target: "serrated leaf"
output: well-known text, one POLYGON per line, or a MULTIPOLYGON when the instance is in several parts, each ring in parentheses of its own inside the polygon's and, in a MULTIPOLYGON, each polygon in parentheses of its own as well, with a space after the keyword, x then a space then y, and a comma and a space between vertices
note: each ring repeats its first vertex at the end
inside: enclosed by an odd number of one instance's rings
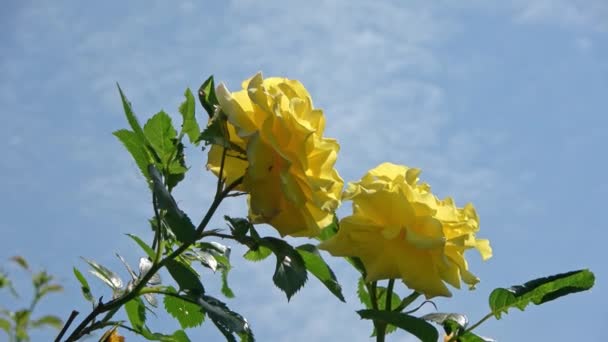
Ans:
POLYGON ((128 318, 131 324, 132 328, 139 332, 146 330, 145 324, 146 316, 146 310, 144 305, 140 298, 134 298, 126 303, 124 306, 128 318))
POLYGON ((200 129, 195 116, 195 99, 190 89, 187 88, 184 94, 186 100, 180 105, 179 110, 182 115, 183 120, 182 127, 181 131, 188 136, 190 143, 196 143, 197 139, 200 134, 200 129))
POLYGON ((508 289, 504 288, 498 288, 492 291, 489 298, 489 302, 492 312, 497 319, 500 319, 502 313, 506 313, 511 308, 518 308, 523 311, 530 303, 539 305, 566 295, 587 290, 593 287, 595 279, 594 274, 588 270, 579 270, 536 279, 529 281, 522 285, 514 286, 508 289))
POLYGON ((148 170, 153 183, 153 188, 160 208, 167 210, 164 220, 180 242, 189 243, 195 238, 195 228, 188 216, 179 208, 175 200, 169 192, 164 186, 159 172, 154 165, 149 165, 148 170))
POLYGON ((219 104, 215 92, 215 88, 213 75, 206 79, 199 89, 199 100, 201 104, 208 114, 210 118, 214 115, 214 110, 215 106, 219 104))
MULTIPOLYGON (((379 310, 384 310, 386 307, 387 288, 381 286, 377 286, 376 291, 377 291, 376 296, 377 296, 378 306, 379 310)), ((396 307, 400 304, 401 300, 399 296, 394 292, 392 292, 391 295, 391 308, 395 308, 396 307)))
POLYGON ((229 309, 224 303, 213 297, 209 296, 202 296, 197 299, 200 305, 205 311, 210 319, 219 327, 222 327, 226 331, 237 334, 242 333, 246 333, 250 330, 248 322, 239 314, 229 309))
POLYGON ((150 178, 148 170, 148 166, 151 162, 150 157, 146 149, 145 144, 141 139, 139 139, 135 133, 131 131, 124 129, 113 132, 113 135, 117 137, 131 155, 142 174, 145 178, 149 180, 150 178))
POLYGON ((437 330, 430 324, 424 320, 419 318, 402 313, 382 311, 366 309, 357 311, 362 319, 367 319, 381 321, 387 324, 393 325, 408 332, 417 337, 423 342, 436 342, 439 336, 437 330))
POLYGON ((261 261, 265 259, 272 254, 272 250, 266 247, 262 246, 258 246, 257 249, 251 249, 246 252, 243 256, 245 259, 251 261, 256 262, 261 261))
POLYGON ((184 264, 176 260, 169 260, 166 265, 167 269, 170 274, 180 287, 180 291, 188 290, 197 294, 201 294, 204 293, 204 288, 199 278, 199 275, 191 267, 184 264))
POLYGON ((144 126, 143 130, 148 142, 160 159, 163 168, 167 167, 170 159, 176 147, 174 143, 177 133, 172 124, 172 121, 169 115, 163 111, 161 111, 148 120, 144 126))
POLYGON ((80 282, 81 286, 81 291, 82 293, 84 298, 88 301, 94 304, 95 304, 95 302, 89 285, 87 280, 86 279, 78 269, 74 267, 73 272, 78 281, 80 282))
POLYGON ((171 296, 164 296, 164 306, 166 311, 179 322, 182 329, 194 327, 201 325, 204 320, 204 315, 199 304, 193 303, 187 298, 178 298, 171 296))
POLYGON ((358 283, 357 294, 360 301, 367 309, 372 308, 372 306, 370 296, 365 285, 364 277, 360 277, 358 283))
POLYGON ((340 301, 345 302, 342 292, 341 286, 338 282, 334 273, 324 260, 315 246, 310 244, 306 244, 295 248, 304 260, 306 269, 324 284, 340 301))
POLYGON ((139 139, 142 145, 145 145, 145 136, 140 124, 139 123, 137 118, 132 109, 131 103, 127 99, 119 85, 117 85, 120 95, 122 101, 123 107, 128 123, 138 139, 139 139))
POLYGON ((173 142, 178 144, 174 147, 176 148, 175 154, 171 162, 168 167, 167 186, 170 191, 180 182, 185 178, 185 174, 188 170, 185 160, 184 147, 183 143, 175 141, 173 142))
POLYGON ((276 257, 276 266, 273 278, 275 285, 285 293, 288 300, 301 288, 302 288, 307 280, 307 272, 304 260, 300 255, 293 247, 283 240, 271 237, 266 237, 260 240, 260 244, 272 250, 276 257))
POLYGON ((122 279, 118 275, 107 268, 99 264, 94 261, 81 257, 87 263, 93 268, 90 273, 94 275, 105 283, 111 288, 115 291, 121 289, 123 285, 122 279))
POLYGON ((225 120, 221 118, 221 114, 218 114, 210 120, 204 130, 202 131, 196 141, 204 141, 208 144, 219 145, 225 147, 231 147, 230 142, 225 138, 228 136, 226 127, 225 126, 225 120))
POLYGON ((61 329, 63 324, 62 320, 58 317, 53 315, 46 315, 38 319, 31 322, 32 327, 36 327, 49 326, 57 329, 61 329))
POLYGON ((155 253, 153 249, 145 243, 142 239, 137 236, 133 234, 125 234, 128 236, 136 242, 148 256, 148 257, 153 258, 155 257, 155 253))

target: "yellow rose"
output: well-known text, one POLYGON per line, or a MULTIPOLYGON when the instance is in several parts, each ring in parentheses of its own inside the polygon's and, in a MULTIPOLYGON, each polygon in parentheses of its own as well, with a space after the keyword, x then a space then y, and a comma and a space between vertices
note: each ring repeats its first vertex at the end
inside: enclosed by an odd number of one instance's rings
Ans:
POLYGON ((330 239, 321 243, 319 247, 328 251, 335 256, 348 256, 361 258, 367 272, 366 282, 392 278, 401 278, 408 287, 424 294, 429 298, 436 296, 452 296, 445 283, 460 289, 460 279, 472 287, 480 280, 469 272, 467 263, 464 257, 464 251, 471 248, 476 248, 484 260, 491 258, 492 252, 488 240, 476 239, 474 234, 479 230, 478 217, 472 204, 468 204, 463 208, 457 208, 452 199, 438 200, 430 191, 430 185, 423 183, 418 183, 419 169, 388 163, 384 163, 369 171, 359 182, 349 184, 343 196, 343 200, 353 200, 353 215, 343 218, 338 233, 330 239))
MULTIPOLYGON (((259 73, 252 78, 243 82, 243 90, 231 94, 222 83, 217 88, 216 93, 222 112, 226 115, 230 141, 246 152, 246 156, 239 156, 230 151, 225 161, 224 175, 229 183, 244 175, 243 183, 239 189, 249 194, 249 217, 255 223, 268 223, 277 229, 282 236, 317 236, 321 229, 332 223, 334 212, 339 205, 343 181, 334 167, 339 147, 336 140, 323 137, 325 119, 321 110, 314 108, 309 93, 300 82, 283 78, 265 78, 259 73)), ((209 152, 207 167, 217 175, 220 168, 223 147, 214 145, 209 152)))

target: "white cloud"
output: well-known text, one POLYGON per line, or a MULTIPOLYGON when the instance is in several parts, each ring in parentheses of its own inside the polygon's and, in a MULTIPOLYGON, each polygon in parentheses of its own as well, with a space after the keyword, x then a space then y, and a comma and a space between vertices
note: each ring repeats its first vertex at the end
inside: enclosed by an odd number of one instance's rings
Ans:
POLYGON ((604 32, 608 31, 608 2, 601 0, 535 0, 531 1, 516 1, 515 6, 517 9, 517 19, 523 22, 545 22, 558 24, 566 27, 595 30, 604 32))

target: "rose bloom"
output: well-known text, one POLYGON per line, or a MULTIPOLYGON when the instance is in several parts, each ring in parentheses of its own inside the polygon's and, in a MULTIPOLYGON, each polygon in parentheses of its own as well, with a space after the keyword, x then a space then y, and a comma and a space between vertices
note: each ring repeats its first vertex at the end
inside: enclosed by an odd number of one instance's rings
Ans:
MULTIPOLYGON (((231 94, 222 83, 217 87, 216 94, 222 111, 227 117, 227 124, 231 142, 245 151, 246 156, 229 150, 224 163, 224 176, 229 184, 244 175, 243 183, 238 189, 249 193, 249 216, 253 223, 269 223, 283 236, 317 236, 321 229, 332 223, 334 212, 339 205, 343 181, 334 167, 339 149, 337 141, 323 136, 325 120, 322 110, 314 108, 309 93, 299 81, 282 78, 265 78, 259 73, 242 84, 243 90, 231 94)), ((209 151, 207 167, 217 175, 220 169, 223 147, 215 144, 209 151)))
POLYGON ((392 278, 401 278, 408 287, 426 295, 427 298, 438 296, 452 296, 445 283, 460 289, 461 279, 472 287, 480 280, 469 272, 467 262, 464 257, 464 251, 471 248, 477 249, 484 260, 491 258, 492 252, 488 240, 476 239, 475 235, 479 227, 479 221, 473 205, 468 204, 463 208, 457 208, 450 197, 440 201, 430 191, 430 185, 423 183, 418 183, 419 169, 388 163, 384 163, 369 171, 359 182, 349 183, 342 200, 353 200, 353 215, 343 218, 337 234, 328 240, 321 243, 319 247, 328 251, 335 256, 359 257, 364 265, 367 273, 366 282, 392 278))

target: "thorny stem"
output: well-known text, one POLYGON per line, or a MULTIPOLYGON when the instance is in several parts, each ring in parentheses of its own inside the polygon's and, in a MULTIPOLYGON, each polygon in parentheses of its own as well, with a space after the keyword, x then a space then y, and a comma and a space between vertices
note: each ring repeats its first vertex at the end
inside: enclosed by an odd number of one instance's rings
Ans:
MULTIPOLYGON (((75 329, 65 341, 75 341, 83 335, 87 326, 100 314, 120 307, 139 295, 141 290, 143 289, 153 275, 160 269, 165 266, 167 262, 174 259, 187 249, 200 238, 213 215, 225 197, 242 182, 243 177, 240 177, 222 191, 217 193, 206 214, 197 228, 192 240, 184 243, 167 256, 158 262, 154 262, 150 269, 135 286, 132 291, 130 291, 117 298, 105 303, 100 302, 91 312, 75 329)), ((157 259, 160 257, 157 254, 157 259)))

